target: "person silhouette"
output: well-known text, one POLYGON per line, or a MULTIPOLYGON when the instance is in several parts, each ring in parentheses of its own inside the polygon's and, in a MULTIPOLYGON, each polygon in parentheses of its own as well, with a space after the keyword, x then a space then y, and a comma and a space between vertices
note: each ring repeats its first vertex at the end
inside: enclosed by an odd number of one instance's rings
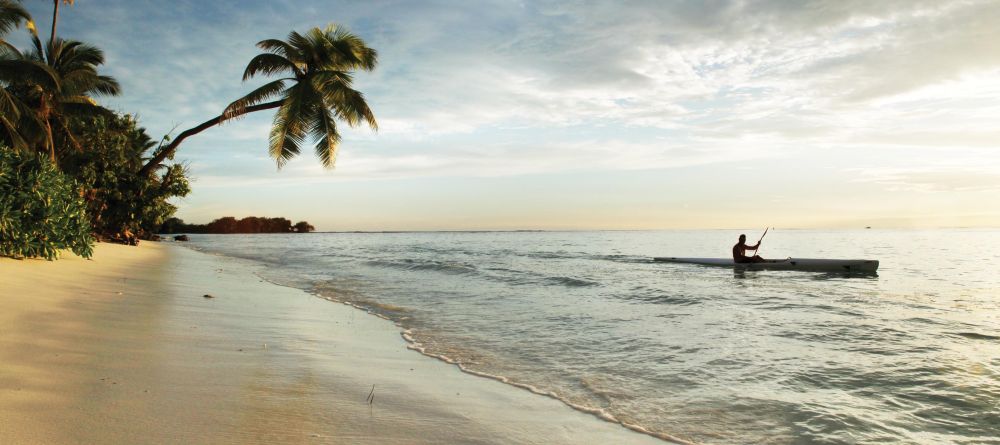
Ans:
POLYGON ((735 263, 748 263, 763 262, 766 260, 758 255, 750 257, 746 255, 746 250, 758 251, 760 244, 760 242, 752 246, 746 245, 746 235, 742 233, 739 237, 739 241, 732 249, 733 258, 735 263))

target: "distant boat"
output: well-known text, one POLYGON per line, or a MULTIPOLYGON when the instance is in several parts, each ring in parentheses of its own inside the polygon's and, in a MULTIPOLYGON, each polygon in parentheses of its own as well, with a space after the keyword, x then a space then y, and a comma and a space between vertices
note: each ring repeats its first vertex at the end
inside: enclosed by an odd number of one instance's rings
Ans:
POLYGON ((861 259, 855 260, 828 259, 794 258, 768 260, 756 263, 735 263, 733 259, 725 258, 690 258, 668 257, 654 257, 655 262, 694 264, 698 265, 736 268, 744 270, 788 270, 826 272, 855 273, 875 273, 879 265, 879 260, 865 260, 861 259))

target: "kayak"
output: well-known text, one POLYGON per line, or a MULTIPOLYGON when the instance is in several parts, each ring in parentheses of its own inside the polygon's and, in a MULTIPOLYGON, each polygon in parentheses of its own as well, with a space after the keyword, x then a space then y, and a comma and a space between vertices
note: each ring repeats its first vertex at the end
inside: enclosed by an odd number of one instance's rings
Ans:
POLYGON ((875 273, 880 265, 878 260, 859 260, 793 258, 769 260, 757 263, 736 263, 730 258, 689 258, 667 257, 654 257, 655 262, 694 264, 707 266, 732 267, 747 270, 785 270, 854 273, 875 273))

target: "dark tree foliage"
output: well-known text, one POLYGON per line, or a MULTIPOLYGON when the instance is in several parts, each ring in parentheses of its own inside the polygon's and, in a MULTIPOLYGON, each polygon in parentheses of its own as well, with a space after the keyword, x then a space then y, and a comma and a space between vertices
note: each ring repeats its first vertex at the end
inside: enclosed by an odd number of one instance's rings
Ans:
POLYGON ((298 223, 293 226, 290 220, 285 218, 249 217, 238 219, 226 216, 215 220, 207 224, 186 224, 178 218, 170 218, 166 220, 160 229, 159 233, 203 233, 222 234, 245 233, 303 233, 315 230, 313 226, 304 221, 298 223))
POLYGON ((109 112, 98 115, 74 118, 71 124, 79 142, 85 149, 66 153, 61 162, 64 170, 83 184, 89 213, 94 231, 105 238, 128 240, 135 238, 149 238, 177 209, 168 199, 186 196, 190 190, 184 166, 173 164, 148 177, 136 174, 147 158, 158 146, 132 116, 109 112))
POLYGON ((73 179, 61 172, 44 156, 32 153, 22 153, 0 146, 0 255, 18 258, 31 257, 41 257, 51 260, 57 258, 60 249, 69 249, 74 253, 86 258, 91 257, 94 240, 92 236, 80 187, 73 179))

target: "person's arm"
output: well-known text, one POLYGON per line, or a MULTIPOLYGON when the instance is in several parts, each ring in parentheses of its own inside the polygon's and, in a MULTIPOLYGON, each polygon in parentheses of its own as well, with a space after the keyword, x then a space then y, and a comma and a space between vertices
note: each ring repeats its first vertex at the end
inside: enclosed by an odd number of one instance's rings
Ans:
POLYGON ((750 250, 754 250, 754 251, 758 250, 759 247, 761 243, 760 240, 758 243, 752 246, 748 246, 747 249, 750 250))

